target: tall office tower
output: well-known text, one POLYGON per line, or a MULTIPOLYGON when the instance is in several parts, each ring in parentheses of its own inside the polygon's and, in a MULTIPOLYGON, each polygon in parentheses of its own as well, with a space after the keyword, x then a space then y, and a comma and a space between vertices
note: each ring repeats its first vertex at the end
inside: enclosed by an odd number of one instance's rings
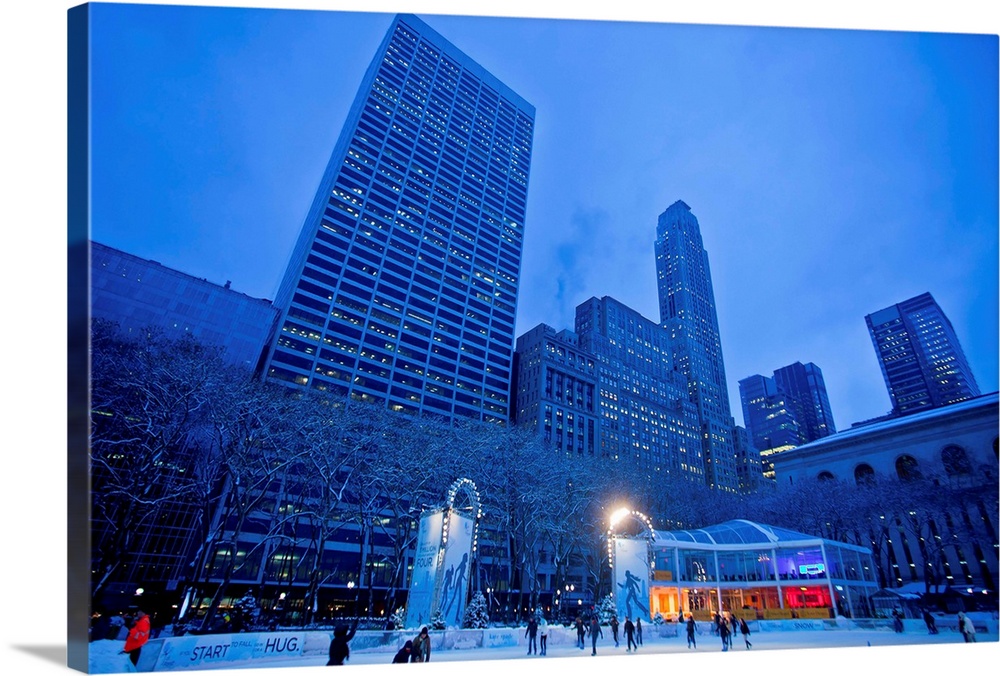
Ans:
POLYGON ((533 425, 539 436, 565 454, 586 457, 595 457, 599 445, 598 432, 599 427, 597 361, 594 355, 581 350, 577 335, 569 330, 557 331, 546 324, 540 324, 517 339, 514 361, 515 400, 512 421, 522 425, 533 425))
POLYGON ((904 415, 961 401, 980 395, 980 391, 953 327, 930 293, 925 293, 866 316, 866 321, 893 406, 893 415, 904 415))
POLYGON ((836 429, 821 369, 813 363, 795 363, 775 370, 773 376, 777 388, 785 394, 799 424, 802 443, 807 443, 835 433, 836 429))
POLYGON ((535 108, 416 17, 401 14, 394 19, 367 72, 311 206, 276 299, 281 314, 265 366, 266 377, 356 398, 384 402, 394 410, 498 421, 507 420, 516 306, 535 108))
POLYGON ((189 334, 206 344, 224 347, 226 360, 252 370, 257 367, 277 312, 269 300, 254 298, 230 289, 229 283, 219 285, 164 266, 160 264, 96 242, 90 242, 90 311, 92 317, 115 321, 126 334, 156 326, 170 335, 189 334))
POLYGON ((673 358, 677 368, 685 375, 690 399, 696 404, 700 423, 707 484, 713 487, 730 491, 739 490, 732 431, 735 425, 730 408, 712 284, 707 253, 704 249, 698 222, 684 201, 677 201, 659 216, 655 246, 661 326, 667 329, 673 338, 673 358))
POLYGON ((767 478, 774 478, 773 456, 798 446, 802 441, 801 426, 797 419, 793 408, 789 403, 789 398, 777 386, 774 379, 760 375, 754 375, 739 381, 739 387, 745 425, 750 444, 759 451, 763 475, 767 478))
POLYGON ((669 333, 655 323, 610 297, 590 299, 576 307, 575 328, 581 351, 594 356, 597 366, 600 456, 626 461, 677 477, 704 482, 706 473, 696 406, 688 398, 686 379, 675 368, 671 351, 672 343, 669 333))

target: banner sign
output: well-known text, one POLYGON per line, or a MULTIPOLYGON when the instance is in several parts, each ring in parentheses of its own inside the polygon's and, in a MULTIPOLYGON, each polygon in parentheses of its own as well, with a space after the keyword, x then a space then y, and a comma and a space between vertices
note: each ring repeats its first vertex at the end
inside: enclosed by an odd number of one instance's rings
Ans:
POLYGON ((442 568, 443 574, 438 600, 438 607, 448 627, 461 627, 465 608, 469 585, 474 524, 474 520, 455 511, 450 511, 449 516, 447 540, 442 568))
POLYGON ((424 625, 429 624, 432 612, 439 567, 439 553, 441 545, 444 520, 444 511, 436 511, 422 514, 419 524, 418 537, 407 604, 406 620, 405 624, 407 629, 418 629, 424 625))
POLYGON ((489 628, 483 630, 483 646, 487 648, 497 648, 514 647, 519 645, 519 638, 523 633, 519 629, 499 628, 489 628))
POLYGON ((763 632, 786 631, 823 631, 826 627, 826 622, 822 620, 812 620, 806 619, 798 620, 794 619, 792 620, 761 620, 758 624, 759 631, 763 632))
POLYGON ((649 582, 650 570, 647 539, 619 538, 614 540, 614 589, 615 603, 619 619, 623 621, 627 617, 634 619, 638 617, 648 621, 651 617, 649 608, 650 602, 649 582))
POLYGON ((205 669, 217 664, 226 664, 233 667, 235 663, 272 658, 300 657, 305 642, 303 633, 275 632, 185 636, 164 641, 156 663, 156 670, 205 669))

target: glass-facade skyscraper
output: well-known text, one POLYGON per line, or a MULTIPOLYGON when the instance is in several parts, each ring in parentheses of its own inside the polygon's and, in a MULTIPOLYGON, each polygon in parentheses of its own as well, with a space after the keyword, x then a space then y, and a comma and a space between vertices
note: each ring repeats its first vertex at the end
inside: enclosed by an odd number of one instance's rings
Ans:
POLYGON ((355 398, 384 402, 393 410, 496 421, 507 421, 517 299, 535 108, 423 22, 410 15, 396 15, 364 78, 306 219, 275 302, 281 311, 265 365, 265 377, 355 398))
POLYGON ((797 362, 776 370, 771 378, 756 374, 740 380, 739 389, 745 425, 750 442, 760 453, 765 478, 774 478, 773 456, 800 445, 832 434, 836 431, 821 369, 811 362, 806 364, 797 362))
POLYGON ((796 362, 774 371, 774 379, 778 389, 787 394, 791 406, 800 425, 803 444, 835 433, 836 429, 822 371, 817 365, 811 362, 804 364, 796 362))
POLYGON ((893 415, 904 415, 961 401, 980 395, 980 390, 951 323, 930 293, 925 293, 865 316, 866 321, 893 407, 893 415))
POLYGON ((688 205, 678 199, 659 216, 655 246, 660 316, 660 323, 672 336, 674 366, 686 377, 689 398, 697 405, 707 482, 710 486, 724 490, 737 491, 739 486, 733 438, 734 421, 731 414, 713 289, 707 253, 704 249, 699 224, 688 205))

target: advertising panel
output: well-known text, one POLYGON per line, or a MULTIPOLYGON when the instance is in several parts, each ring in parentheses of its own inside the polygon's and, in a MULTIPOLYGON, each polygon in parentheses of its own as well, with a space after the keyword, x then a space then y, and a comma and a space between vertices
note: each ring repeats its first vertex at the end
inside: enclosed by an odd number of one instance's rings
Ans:
POLYGON ((301 656, 304 643, 304 634, 297 632, 277 632, 273 633, 257 633, 187 636, 165 640, 159 653, 155 670, 210 669, 222 665, 235 667, 253 661, 301 656))
POLYGON ((648 549, 648 542, 644 539, 615 538, 614 570, 614 585, 615 602, 619 618, 631 617, 633 619, 640 617, 646 620, 651 620, 649 608, 649 583, 650 571, 648 549))
POLYGON ((418 538, 407 605, 405 628, 414 629, 430 621, 439 567, 439 556, 444 520, 444 511, 438 511, 422 514, 419 526, 418 538))
POLYGON ((438 607, 441 611, 444 620, 449 627, 460 627, 463 619, 470 575, 472 545, 474 529, 473 519, 452 511, 449 518, 448 533, 443 566, 443 578, 440 590, 438 607))

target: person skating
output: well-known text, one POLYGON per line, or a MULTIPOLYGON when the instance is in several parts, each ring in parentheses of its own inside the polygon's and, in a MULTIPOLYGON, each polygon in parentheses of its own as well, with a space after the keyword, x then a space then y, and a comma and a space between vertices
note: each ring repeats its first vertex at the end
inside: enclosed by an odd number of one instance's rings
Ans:
POLYGON ((635 626, 629 617, 626 617, 624 625, 624 631, 627 642, 627 652, 631 652, 634 647, 637 651, 637 645, 634 638, 635 626))
POLYGON ((534 614, 528 619, 525 635, 528 640, 528 647, 527 654, 530 655, 534 652, 536 655, 538 652, 537 640, 538 624, 534 614))
POLYGON ((749 639, 750 633, 750 629, 745 619, 741 618, 739 621, 739 627, 746 644, 746 649, 750 649, 752 645, 749 639))
POLYGON ((548 623, 544 616, 543 616, 539 624, 540 643, 539 644, 540 650, 539 654, 543 656, 546 655, 547 649, 548 623))
POLYGON ((615 644, 615 647, 619 647, 619 638, 618 634, 619 626, 619 621, 617 615, 613 615, 610 620, 610 625, 612 632, 613 639, 615 644))
POLYGON ((581 617, 578 615, 576 619, 575 623, 577 634, 577 647, 582 650, 585 646, 585 641, 584 639, 586 628, 581 617))
POLYGON ((637 616, 635 627, 636 641, 637 645, 642 645, 642 629, 641 616, 637 616))
POLYGON ((688 648, 696 648, 696 624, 693 615, 689 615, 686 622, 686 627, 688 648))
POLYGON ((399 651, 395 655, 392 660, 392 663, 409 663, 412 652, 412 640, 407 640, 399 651))
POLYGON ((966 642, 977 642, 976 635, 976 629, 974 623, 968 615, 964 613, 960 613, 960 627, 966 642))
POLYGON ((936 627, 936 623, 934 618, 929 611, 925 608, 922 612, 923 619, 928 629, 929 634, 937 634, 938 632, 936 627))
POLYGON ((897 633, 903 633, 903 626, 902 617, 897 608, 892 611, 893 625, 894 631, 897 633))
POLYGON ((136 667, 139 659, 142 647, 148 642, 150 634, 150 620, 144 611, 138 610, 136 616, 136 621, 129 630, 126 640, 124 648, 122 652, 128 654, 132 666, 136 667))
POLYGON ((722 643, 722 651, 728 651, 729 646, 730 634, 729 625, 727 621, 722 621, 719 625, 719 635, 721 639, 722 643))
POLYGON ((601 629, 600 624, 596 615, 593 615, 591 619, 589 630, 592 646, 592 656, 596 656, 596 648, 598 637, 603 637, 603 633, 601 629))
POLYGON ((730 616, 730 647, 733 648, 733 641, 735 636, 740 629, 738 620, 732 613, 730 616))
POLYGON ((430 639, 428 629, 425 625, 418 635, 413 641, 412 645, 411 662, 429 662, 431 650, 430 639))
POLYGON ((359 619, 355 619, 351 627, 342 625, 335 627, 332 639, 329 646, 329 659, 326 666, 342 665, 349 657, 350 653, 348 644, 355 634, 359 623, 359 619))

